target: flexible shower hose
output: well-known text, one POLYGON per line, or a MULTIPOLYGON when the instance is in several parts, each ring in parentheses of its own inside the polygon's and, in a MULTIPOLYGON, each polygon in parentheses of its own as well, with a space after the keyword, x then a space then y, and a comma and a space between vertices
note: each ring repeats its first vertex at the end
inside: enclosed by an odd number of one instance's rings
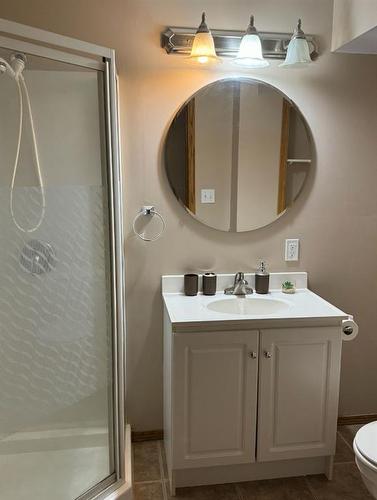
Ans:
POLYGON ((17 85, 19 100, 19 109, 20 113, 19 118, 19 126, 16 153, 10 190, 10 211, 12 219, 17 228, 23 232, 30 233, 35 231, 40 227, 45 215, 45 192, 39 157, 33 117, 30 98, 24 78, 22 74, 16 75, 13 69, 7 61, 1 59, 1 62, 5 64, 7 68, 17 85), (23 90, 26 98, 27 106, 31 129, 34 155, 38 178, 39 186, 41 194, 42 204, 40 217, 36 225, 30 228, 25 228, 18 222, 14 213, 13 204, 13 196, 19 161, 22 137, 23 121, 23 90))

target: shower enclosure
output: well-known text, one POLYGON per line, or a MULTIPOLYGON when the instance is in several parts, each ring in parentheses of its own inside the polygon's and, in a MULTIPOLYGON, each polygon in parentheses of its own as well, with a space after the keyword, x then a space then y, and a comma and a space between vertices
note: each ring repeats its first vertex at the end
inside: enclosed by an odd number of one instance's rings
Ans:
POLYGON ((111 50, 0 19, 0 354, 0 498, 10 500, 60 500, 116 498, 119 487, 126 484, 124 410, 124 309, 121 188, 119 154, 116 75, 114 54, 111 50), (21 67, 24 84, 11 73, 18 63, 21 67))

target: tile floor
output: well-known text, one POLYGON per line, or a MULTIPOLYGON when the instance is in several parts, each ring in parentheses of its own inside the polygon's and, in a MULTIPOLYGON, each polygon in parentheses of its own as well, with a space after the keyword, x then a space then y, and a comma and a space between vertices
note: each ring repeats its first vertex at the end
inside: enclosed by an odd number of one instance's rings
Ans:
POLYGON ((366 489, 355 464, 352 443, 353 437, 360 426, 343 426, 338 429, 334 473, 333 481, 329 481, 322 475, 251 482, 178 489, 176 497, 171 497, 169 492, 163 446, 162 442, 156 441, 137 443, 133 444, 134 490, 135 500, 285 500, 373 500, 366 489))

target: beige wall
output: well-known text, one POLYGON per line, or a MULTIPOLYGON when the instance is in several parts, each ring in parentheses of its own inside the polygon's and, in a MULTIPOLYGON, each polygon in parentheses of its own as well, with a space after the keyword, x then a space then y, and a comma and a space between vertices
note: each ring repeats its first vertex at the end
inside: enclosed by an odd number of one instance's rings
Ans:
POLYGON ((196 201, 196 214, 199 219, 205 221, 209 226, 227 231, 230 226, 231 173, 232 157, 233 121, 233 87, 225 87, 220 91, 209 91, 195 97, 195 167, 196 201), (215 189, 215 203, 207 204, 201 203, 201 189, 215 189))
POLYGON ((1 16, 115 48, 118 54, 120 77, 123 151, 125 170, 128 340, 128 417, 136 430, 162 428, 162 306, 160 294, 160 274, 209 269, 221 272, 253 269, 259 257, 265 257, 271 270, 300 269, 309 271, 311 288, 345 310, 354 313, 360 325, 360 333, 357 339, 344 345, 340 405, 340 414, 377 412, 376 377, 377 325, 377 195, 376 135, 377 123, 377 76, 374 57, 330 54, 332 2, 328 0, 288 0, 282 8, 281 0, 256 0, 252 5, 259 30, 291 31, 299 14, 303 18, 305 30, 318 36, 321 54, 317 62, 304 70, 291 71, 278 68, 274 62, 269 69, 242 73, 259 77, 277 86, 297 103, 311 126, 316 146, 317 166, 297 204, 289 213, 270 226, 253 232, 234 235, 210 229, 192 219, 177 202, 169 188, 161 163, 163 138, 170 121, 181 103, 201 86, 225 74, 239 74, 225 63, 216 71, 190 69, 183 58, 165 55, 159 47, 159 32, 165 24, 189 26, 198 24, 202 9, 207 9, 209 25, 220 28, 245 28, 250 10, 250 1, 202 0, 113 0, 105 2, 98 0, 33 0, 33 9, 28 8, 29 0, 1 0, 1 16), (140 205, 152 201, 164 215, 168 226, 163 238, 153 244, 144 244, 132 235, 131 222, 140 205), (286 264, 283 259, 283 242, 286 237, 301 238, 301 258, 299 263, 286 264))
POLYGON ((278 192, 283 100, 281 95, 269 87, 241 85, 240 98, 240 137, 239 141, 237 229, 240 231, 263 226, 276 218, 278 211, 278 192))
POLYGON ((333 26, 332 45, 332 50, 336 50, 341 48, 373 28, 377 27, 377 5, 376 0, 334 0, 333 26))

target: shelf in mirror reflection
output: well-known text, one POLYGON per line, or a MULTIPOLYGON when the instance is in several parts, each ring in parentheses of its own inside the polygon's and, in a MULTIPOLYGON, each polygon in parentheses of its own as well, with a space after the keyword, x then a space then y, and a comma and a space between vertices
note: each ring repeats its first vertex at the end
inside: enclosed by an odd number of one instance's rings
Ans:
POLYGON ((288 159, 286 160, 289 165, 296 164, 311 164, 311 160, 309 159, 288 159))

